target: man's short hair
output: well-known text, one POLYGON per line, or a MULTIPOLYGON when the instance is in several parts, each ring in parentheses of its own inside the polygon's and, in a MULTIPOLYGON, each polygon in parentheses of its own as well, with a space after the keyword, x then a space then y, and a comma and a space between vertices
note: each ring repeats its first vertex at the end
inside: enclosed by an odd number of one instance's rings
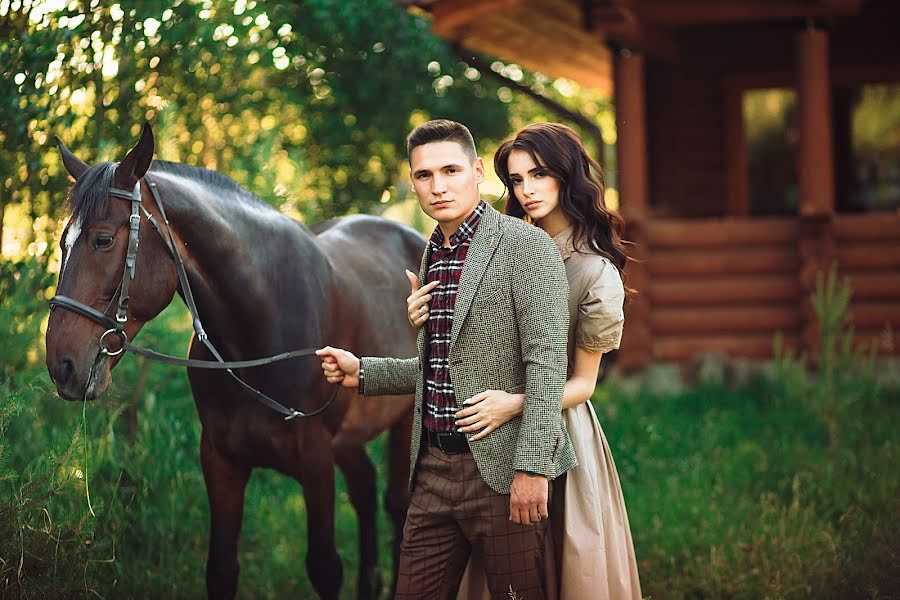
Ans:
POLYGON ((468 128, 460 123, 445 119, 434 119, 426 122, 416 127, 407 137, 407 154, 410 161, 413 150, 419 146, 431 143, 444 142, 455 142, 460 145, 468 158, 473 162, 477 157, 477 153, 472 135, 468 128))

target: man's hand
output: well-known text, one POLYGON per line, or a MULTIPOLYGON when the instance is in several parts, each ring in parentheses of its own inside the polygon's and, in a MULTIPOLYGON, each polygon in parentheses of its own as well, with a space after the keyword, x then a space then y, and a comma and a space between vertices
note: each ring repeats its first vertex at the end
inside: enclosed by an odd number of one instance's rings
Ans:
POLYGON ((421 287, 417 276, 407 269, 406 273, 411 285, 411 295, 407 298, 408 320, 413 327, 418 329, 429 319, 429 303, 432 299, 431 293, 439 284, 438 280, 431 282, 421 287))
POLYGON ((328 346, 316 351, 316 355, 322 358, 322 368, 326 378, 329 383, 340 383, 343 387, 352 388, 357 388, 359 384, 360 360, 353 354, 345 350, 334 348, 328 346))
POLYGON ((548 509, 549 481, 544 475, 530 475, 520 471, 516 471, 510 492, 510 520, 515 523, 526 525, 532 525, 549 516, 548 509))

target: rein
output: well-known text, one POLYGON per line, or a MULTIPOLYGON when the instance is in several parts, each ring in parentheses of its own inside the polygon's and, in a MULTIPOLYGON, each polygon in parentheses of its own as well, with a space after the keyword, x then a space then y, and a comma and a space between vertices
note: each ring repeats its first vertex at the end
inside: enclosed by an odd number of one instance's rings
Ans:
POLYGON ((179 253, 155 183, 150 178, 145 176, 166 230, 165 235, 159 222, 143 207, 139 180, 131 192, 116 188, 109 188, 110 196, 129 201, 131 205, 131 214, 129 218, 129 239, 123 276, 118 289, 118 301, 114 320, 108 313, 114 301, 102 312, 67 296, 55 295, 50 301, 50 308, 61 307, 85 317, 107 328, 99 339, 100 353, 107 356, 115 356, 127 350, 151 360, 185 367, 224 370, 255 399, 271 409, 285 416, 285 420, 312 417, 321 413, 334 403, 341 384, 336 384, 333 392, 325 404, 314 411, 307 413, 285 406, 244 381, 234 373, 232 369, 255 367, 274 363, 293 358, 314 355, 317 348, 308 348, 257 359, 240 361, 225 361, 209 339, 202 325, 189 283, 184 265, 179 253), (215 361, 186 359, 164 354, 132 344, 123 329, 126 324, 130 282, 135 275, 141 211, 159 236, 174 260, 185 303, 191 315, 194 330, 197 337, 215 357, 215 361), (118 350, 110 350, 104 343, 109 334, 117 336, 122 344, 118 350))

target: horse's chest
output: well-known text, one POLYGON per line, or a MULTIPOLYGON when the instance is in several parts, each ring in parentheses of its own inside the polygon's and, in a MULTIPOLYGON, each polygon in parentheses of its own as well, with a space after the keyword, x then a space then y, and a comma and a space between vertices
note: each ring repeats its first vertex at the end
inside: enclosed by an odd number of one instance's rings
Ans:
POLYGON ((210 428, 210 438, 219 453, 232 459, 252 467, 272 468, 282 471, 291 470, 291 466, 298 463, 302 444, 301 427, 285 427, 280 423, 273 426, 270 421, 258 422, 252 419, 231 419, 203 426, 210 428))

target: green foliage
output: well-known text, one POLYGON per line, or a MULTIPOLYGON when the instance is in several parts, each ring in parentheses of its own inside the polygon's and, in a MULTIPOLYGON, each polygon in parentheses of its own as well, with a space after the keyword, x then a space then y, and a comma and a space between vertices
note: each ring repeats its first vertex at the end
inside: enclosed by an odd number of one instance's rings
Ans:
POLYGON ((853 410, 867 398, 879 395, 878 383, 875 377, 876 346, 858 348, 854 343, 853 329, 849 322, 849 311, 852 289, 848 281, 838 279, 837 266, 833 264, 827 273, 817 273, 816 287, 809 300, 816 315, 819 337, 818 351, 814 357, 796 356, 780 348, 780 340, 776 341, 776 369, 780 380, 784 385, 784 392, 791 401, 801 403, 827 427, 829 439, 829 449, 834 452, 839 447, 843 414, 853 410), (817 368, 810 373, 809 364, 815 358, 817 368))
POLYGON ((306 2, 276 4, 269 10, 272 21, 290 23, 293 31, 282 45, 292 64, 272 79, 301 110, 307 133, 297 150, 302 152, 315 182, 326 187, 317 197, 330 199, 330 206, 313 199, 315 216, 330 216, 355 211, 367 212, 378 205, 381 190, 390 190, 394 199, 401 197, 396 187, 391 188, 406 156, 405 137, 412 126, 429 118, 442 117, 466 122, 478 141, 503 138, 509 129, 506 105, 497 98, 497 84, 482 78, 479 72, 455 57, 445 43, 431 34, 428 21, 399 9, 393 0, 374 0, 364 3, 350 3, 337 0, 313 0, 306 2))
POLYGON ((434 36, 426 19, 408 13, 391 0, 348 2, 313 0, 306 2, 181 2, 127 0, 116 4, 73 2, 61 9, 26 0, 0 6, 0 60, 6 69, 0 87, 0 206, 26 203, 33 218, 41 214, 61 215, 65 177, 51 144, 57 134, 85 161, 118 160, 129 149, 145 119, 156 125, 159 157, 221 170, 271 202, 317 219, 378 208, 383 199, 402 199, 406 194, 396 184, 405 155, 404 137, 415 123, 436 115, 467 121, 479 139, 499 139, 509 132, 507 105, 497 97, 497 84, 482 80, 479 73, 454 57, 445 43, 434 36))
POLYGON ((53 277, 47 270, 48 256, 41 257, 29 257, 21 261, 0 261, 0 337, 5 341, 0 348, 0 368, 9 373, 19 371, 28 365, 27 349, 33 344, 35 335, 47 304, 45 292, 52 284, 53 277))

